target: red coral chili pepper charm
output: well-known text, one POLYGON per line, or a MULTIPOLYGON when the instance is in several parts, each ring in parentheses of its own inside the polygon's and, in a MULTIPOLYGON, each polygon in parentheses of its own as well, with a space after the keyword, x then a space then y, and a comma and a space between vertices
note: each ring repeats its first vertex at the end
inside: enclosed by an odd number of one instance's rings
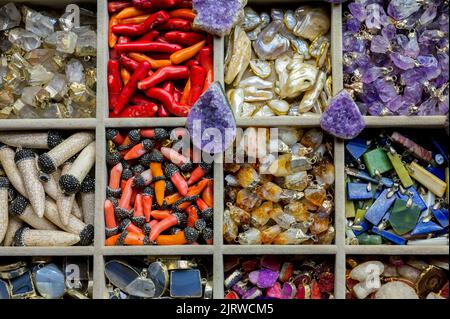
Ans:
POLYGON ((204 177, 206 173, 207 173, 211 170, 212 166, 211 164, 205 163, 200 163, 198 167, 192 172, 190 177, 187 183, 188 183, 189 186, 195 183, 199 180, 204 177))
POLYGON ((170 178, 173 183, 177 189, 179 193, 183 196, 186 196, 188 192, 188 186, 186 182, 182 176, 181 175, 179 170, 174 164, 170 163, 166 166, 165 171, 165 175, 170 178))
POLYGON ((122 195, 119 201, 119 207, 126 209, 130 206, 132 195, 132 191, 133 193, 132 186, 134 182, 132 177, 131 179, 127 180, 122 192, 122 195))
POLYGON ((115 216, 114 211, 114 207, 111 201, 107 199, 104 204, 105 224, 106 228, 112 230, 118 227, 115 216))
POLYGON ((177 44, 164 43, 148 41, 140 41, 138 42, 134 42, 122 44, 116 44, 115 49, 119 52, 153 52, 174 53, 184 48, 177 44))
POLYGON ((121 176, 123 171, 123 167, 122 163, 119 163, 115 165, 111 170, 109 182, 109 188, 112 190, 116 190, 120 188, 121 176))
POLYGON ((142 105, 136 105, 128 106, 117 115, 112 114, 112 117, 125 118, 137 118, 150 117, 154 117, 158 110, 158 106, 154 103, 150 101, 150 104, 142 105))
POLYGON ((195 20, 196 16, 195 12, 193 10, 189 9, 181 8, 183 9, 177 9, 169 12, 170 19, 171 18, 178 18, 185 19, 191 21, 191 22, 195 20))
POLYGON ((135 200, 133 216, 136 217, 140 217, 144 216, 143 211, 143 199, 141 194, 137 194, 135 200))
POLYGON ((148 32, 152 29, 160 25, 164 25, 170 20, 167 12, 163 11, 158 11, 147 18, 143 23, 137 24, 121 24, 113 25, 111 29, 113 33, 123 35, 134 37, 143 35, 148 32))
POLYGON ((160 36, 156 38, 155 39, 154 41, 156 42, 163 43, 171 43, 166 39, 165 38, 165 37, 160 36))
POLYGON ((188 214, 187 222, 187 226, 189 227, 193 227, 195 226, 195 222, 199 219, 197 210, 194 206, 190 205, 186 210, 188 214))
POLYGON ((207 73, 207 75, 204 84, 203 92, 205 92, 214 81, 214 75, 213 70, 209 70, 207 73))
POLYGON ((123 143, 125 138, 118 130, 114 129, 110 129, 107 133, 107 139, 112 141, 115 145, 119 145, 123 143))
POLYGON ((185 220, 186 222, 186 216, 185 218, 184 214, 179 213, 175 213, 155 224, 152 228, 149 237, 150 242, 154 242, 159 235, 164 231, 174 226, 180 225, 184 223, 185 220))
POLYGON ((182 1, 180 0, 133 0, 133 6, 139 9, 149 10, 166 9, 173 7, 177 5, 182 1))
POLYGON ((164 38, 171 43, 176 43, 185 46, 191 46, 204 40, 205 40, 205 36, 201 34, 194 32, 172 31, 170 31, 164 34, 164 38))
POLYGON ((133 147, 125 154, 124 159, 126 160, 130 160, 135 159, 140 157, 152 149, 154 145, 152 141, 148 139, 146 139, 141 142, 133 147))
POLYGON ((119 61, 121 66, 127 69, 128 71, 133 72, 136 70, 139 64, 138 62, 130 58, 123 54, 122 54, 119 61))
POLYGON ((169 210, 155 210, 151 212, 151 217, 152 217, 157 220, 162 220, 171 216, 171 211, 169 210))
POLYGON ((191 105, 195 104, 195 103, 203 92, 204 85, 207 73, 205 68, 200 66, 193 66, 191 69, 190 81, 191 83, 191 91, 188 100, 188 104, 191 105))
POLYGON ((158 117, 169 117, 172 115, 163 107, 165 106, 161 105, 160 106, 157 113, 158 117))
POLYGON ((197 206, 199 207, 200 211, 203 211, 210 208, 201 198, 198 198, 196 201, 197 206))
POLYGON ((175 149, 165 147, 161 147, 160 151, 164 156, 166 158, 172 162, 172 163, 181 168, 184 165, 193 165, 190 163, 190 159, 186 157, 174 150, 175 149))
POLYGON ((205 203, 210 207, 213 207, 213 200, 214 196, 213 191, 213 180, 209 181, 206 187, 202 193, 202 198, 205 203))
POLYGON ((138 67, 131 77, 129 82, 127 84, 122 90, 115 104, 114 111, 115 114, 119 114, 120 112, 125 106, 136 90, 138 81, 144 78, 147 74, 150 69, 150 64, 145 61, 140 63, 138 67))
POLYGON ((159 36, 159 32, 155 30, 152 31, 144 35, 140 38, 135 41, 135 42, 144 41, 152 41, 157 37, 159 36))
POLYGON ((123 86, 120 74, 119 62, 118 60, 110 59, 108 62, 108 89, 110 100, 110 107, 113 107, 117 98, 120 94, 123 87, 123 86))
POLYGON ((153 196, 146 194, 144 194, 143 197, 142 202, 143 200, 143 210, 146 222, 149 222, 151 218, 152 207, 153 203, 153 196))
POLYGON ((183 105, 176 102, 171 94, 163 89, 154 87, 145 91, 145 93, 149 98, 154 99, 162 103, 165 110, 174 115, 180 117, 186 117, 190 111, 190 107, 187 105, 183 105))
POLYGON ((131 5, 133 4, 129 1, 113 1, 108 3, 108 12, 110 13, 114 13, 122 10, 125 8, 133 6, 131 5))
POLYGON ((143 90, 153 87, 161 83, 166 81, 170 81, 183 80, 189 78, 189 68, 186 66, 167 66, 157 70, 153 75, 142 80, 138 84, 138 89, 143 90))
POLYGON ((212 70, 213 70, 213 51, 211 46, 207 46, 205 47, 204 47, 199 51, 197 59, 201 66, 205 68, 207 71, 212 70))
POLYGON ((167 22, 163 24, 158 27, 159 30, 171 30, 186 31, 190 31, 191 29, 191 21, 183 19, 176 18, 172 18, 167 20, 167 22))

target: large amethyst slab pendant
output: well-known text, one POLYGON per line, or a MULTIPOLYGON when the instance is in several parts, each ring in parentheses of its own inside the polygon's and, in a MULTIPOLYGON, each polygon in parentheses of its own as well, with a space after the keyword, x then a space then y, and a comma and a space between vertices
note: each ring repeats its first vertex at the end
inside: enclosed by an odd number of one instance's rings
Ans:
POLYGON ((236 24, 243 15, 243 0, 217 0, 213 1, 207 0, 193 0, 193 9, 198 13, 193 23, 194 27, 215 35, 220 36, 228 35, 231 31, 232 27, 236 24))
POLYGON ((236 122, 232 110, 221 86, 218 82, 211 84, 207 91, 204 92, 192 108, 187 119, 187 128, 190 134, 194 146, 206 153, 211 154, 215 154, 222 153, 232 145, 236 136, 236 122))
POLYGON ((254 284, 258 287, 263 289, 271 287, 277 282, 278 277, 279 273, 271 270, 266 269, 262 269, 260 270, 254 271, 249 274, 249 278, 250 282, 254 284))
POLYGON ((320 124, 323 129, 329 133, 339 138, 346 139, 352 139, 359 135, 365 127, 365 122, 358 107, 350 95, 346 90, 343 90, 332 99, 328 107, 322 116, 320 124))

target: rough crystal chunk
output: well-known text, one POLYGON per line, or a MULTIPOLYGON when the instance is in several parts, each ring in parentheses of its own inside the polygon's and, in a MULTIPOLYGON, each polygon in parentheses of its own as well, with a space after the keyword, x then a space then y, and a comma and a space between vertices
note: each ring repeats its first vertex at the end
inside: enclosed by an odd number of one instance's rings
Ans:
POLYGON ((77 40, 78 36, 74 33, 70 31, 57 31, 56 34, 56 50, 60 52, 72 54, 75 50, 77 44, 77 40))
POLYGON ((239 19, 243 17, 243 8, 246 1, 240 0, 218 0, 214 1, 204 0, 193 0, 193 8, 197 13, 194 23, 195 27, 218 36, 223 36, 229 34, 234 24, 238 22, 239 19))
POLYGON ((40 13, 25 6, 24 12, 25 10, 25 29, 41 37, 46 37, 54 32, 54 27, 56 20, 40 13))
POLYGON ((82 64, 79 60, 75 59, 71 59, 67 64, 65 70, 66 75, 68 82, 74 82, 83 84, 85 81, 84 68, 82 64))
POLYGON ((0 8, 0 30, 5 30, 13 28, 19 26, 21 21, 21 15, 20 13, 14 4, 10 2, 0 8))
POLYGON ((333 98, 325 112, 323 114, 321 120, 321 126, 324 130, 337 137, 344 139, 352 139, 359 135, 365 126, 365 122, 357 105, 347 91, 343 90, 333 98))
POLYGON ((27 52, 37 48, 40 47, 41 43, 40 37, 31 32, 21 28, 15 28, 9 32, 9 36, 8 38, 10 42, 16 45, 27 52))

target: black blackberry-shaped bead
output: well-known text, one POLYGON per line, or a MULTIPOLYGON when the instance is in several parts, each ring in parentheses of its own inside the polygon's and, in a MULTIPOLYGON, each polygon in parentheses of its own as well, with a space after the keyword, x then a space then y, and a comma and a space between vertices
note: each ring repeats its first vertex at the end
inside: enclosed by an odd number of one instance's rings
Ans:
POLYGON ((167 194, 168 195, 174 194, 176 191, 177 193, 177 191, 174 185, 170 179, 166 179, 165 182, 165 191, 167 194))
POLYGON ((54 130, 50 130, 48 133, 47 142, 49 149, 52 149, 61 143, 64 139, 62 133, 59 131, 54 130))
POLYGON ((59 180, 59 184, 61 188, 64 192, 66 194, 74 194, 78 192, 80 190, 81 184, 80 182, 75 176, 66 174, 66 175, 61 176, 59 180))
POLYGON ((110 166, 114 166, 118 164, 122 158, 120 152, 116 150, 115 150, 111 152, 107 152, 106 157, 106 161, 110 166))
POLYGON ((127 168, 122 171, 122 179, 124 180, 128 180, 133 177, 133 173, 132 170, 127 168))
POLYGON ((145 154, 141 156, 138 160, 138 162, 139 164, 144 166, 147 167, 150 165, 152 156, 150 153, 145 153, 145 154))
POLYGON ((106 139, 108 140, 112 140, 116 137, 119 132, 117 129, 107 129, 106 132, 106 139))
POLYGON ((164 171, 165 175, 167 178, 171 178, 174 174, 179 173, 179 171, 178 167, 171 163, 170 163, 168 164, 167 164, 164 171))
POLYGON ((80 191, 83 193, 91 193, 95 192, 95 178, 94 178, 89 175, 87 175, 84 179, 81 184, 80 191))
POLYGON ((143 195, 145 195, 154 197, 154 189, 151 187, 145 187, 143 191, 143 195))
POLYGON ((170 136, 167 130, 162 128, 156 128, 154 129, 154 133, 155 137, 154 138, 158 141, 162 141, 168 139, 170 136))
POLYGON ((194 225, 195 229, 196 229, 201 232, 202 231, 207 227, 206 221, 202 219, 198 219, 195 223, 194 225))
POLYGON ((201 213, 202 218, 208 220, 209 220, 213 218, 214 212, 212 208, 208 208, 204 210, 201 213))
POLYGON ((10 184, 8 178, 6 177, 0 176, 0 188, 8 188, 10 184))
POLYGON ((131 169, 134 175, 138 175, 145 171, 146 168, 142 165, 139 164, 132 166, 131 169))
POLYGON ((153 141, 149 139, 146 139, 141 142, 144 149, 148 151, 151 151, 149 150, 153 149, 154 145, 153 141))
POLYGON ((193 170, 193 164, 190 160, 180 166, 180 170, 183 172, 189 172, 193 170))
POLYGON ((128 136, 132 142, 136 142, 140 141, 141 137, 140 133, 140 129, 134 129, 129 131, 128 136))
POLYGON ((35 155, 35 153, 30 149, 18 149, 20 150, 16 151, 14 159, 16 164, 24 160, 29 159, 34 159, 35 155))
POLYGON ((191 227, 186 227, 184 230, 184 234, 187 242, 190 244, 194 243, 198 239, 199 235, 199 232, 195 229, 191 227))
POLYGON ((46 153, 42 154, 41 154, 38 159, 38 165, 40 170, 45 173, 50 174, 56 171, 56 166, 52 158, 46 153))
POLYGON ((213 239, 213 229, 208 227, 207 226, 204 230, 203 228, 202 234, 201 232, 202 236, 202 237, 205 241, 213 239))
POLYGON ((150 155, 150 162, 153 162, 160 163, 164 162, 164 157, 161 152, 155 149, 154 149, 149 153, 150 155))
POLYGON ((29 204, 29 201, 24 197, 20 195, 18 195, 10 204, 8 208, 10 214, 13 215, 18 216, 22 215, 26 208, 29 204))
POLYGON ((94 226, 90 224, 88 224, 81 232, 79 235, 80 236, 80 240, 79 244, 82 246, 88 246, 92 244, 94 239, 94 226))

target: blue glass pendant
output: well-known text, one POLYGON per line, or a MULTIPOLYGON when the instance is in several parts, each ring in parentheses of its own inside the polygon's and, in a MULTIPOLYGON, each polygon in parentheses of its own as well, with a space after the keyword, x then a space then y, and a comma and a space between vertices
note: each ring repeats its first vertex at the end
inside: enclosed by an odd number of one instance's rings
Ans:
POLYGON ((369 147, 368 146, 367 141, 360 138, 356 138, 347 142, 345 147, 349 154, 356 160, 360 158, 367 151, 369 147))
POLYGON ((113 285, 128 294, 127 288, 131 283, 139 277, 139 273, 135 269, 128 265, 120 261, 114 260, 105 263, 105 275, 107 278, 113 285))
MULTIPOLYGON (((408 188, 407 191, 412 193, 412 199, 414 204, 420 207, 421 211, 423 211, 428 208, 426 204, 422 198, 419 194, 414 186, 412 186, 408 188)), ((406 201, 410 198, 409 197, 407 194, 402 194, 399 192, 397 192, 397 197, 406 201)))
POLYGON ((30 271, 28 271, 20 276, 10 279, 11 290, 11 294, 13 298, 19 296, 25 296, 36 293, 33 284, 32 276, 30 271))
MULTIPOLYGON (((372 177, 367 173, 366 172, 353 169, 346 169, 347 176, 348 175, 365 181, 374 183, 375 185, 379 185, 379 181, 377 179, 372 177)), ((393 180, 382 176, 381 181, 385 187, 392 187, 394 183, 393 180)))
POLYGON ((437 224, 432 221, 424 222, 423 219, 425 217, 422 217, 414 229, 411 233, 411 235, 418 235, 427 234, 442 230, 443 228, 437 224))
POLYGON ((360 183, 347 183, 347 196, 349 200, 364 200, 373 198, 373 193, 372 189, 367 185, 371 185, 370 184, 360 183))
POLYGON ((444 159, 447 164, 449 162, 448 155, 448 151, 447 147, 446 147, 437 140, 433 138, 432 141, 433 146, 437 149, 439 153, 444 159))
POLYGON ((64 273, 54 264, 52 263, 47 265, 39 265, 34 268, 34 280, 36 288, 41 296, 47 299, 58 299, 62 297, 65 293, 65 278, 64 273))
POLYGON ((432 212, 434 216, 440 225, 445 228, 449 226, 449 210, 444 208, 441 208, 436 210, 432 208, 432 212))
POLYGON ((372 226, 372 224, 368 222, 368 221, 364 219, 361 224, 356 224, 362 228, 359 230, 353 229, 353 233, 357 236, 365 232, 371 228, 372 226))
POLYGON ((372 205, 367 211, 364 218, 374 225, 378 225, 387 212, 394 202, 397 196, 390 196, 388 199, 388 194, 392 191, 389 189, 385 189, 372 205))
POLYGON ((166 266, 162 263, 157 261, 150 264, 148 268, 148 278, 149 278, 154 282, 155 288, 155 297, 158 298, 162 296, 166 290, 169 284, 169 273, 166 266))
POLYGON ((407 241, 407 240, 402 237, 395 234, 391 232, 384 230, 380 230, 376 227, 372 227, 372 232, 379 235, 393 243, 399 245, 405 245, 407 241))
POLYGON ((184 269, 182 270, 175 270, 171 272, 170 277, 170 296, 174 298, 201 298, 203 294, 202 287, 200 270, 196 269, 184 269))
POLYGON ((0 279, 0 300, 9 299, 10 299, 10 297, 8 283, 0 279))
POLYGON ((444 181, 445 181, 445 170, 443 168, 439 167, 436 167, 430 166, 426 168, 426 170, 434 175, 440 179, 444 181))

